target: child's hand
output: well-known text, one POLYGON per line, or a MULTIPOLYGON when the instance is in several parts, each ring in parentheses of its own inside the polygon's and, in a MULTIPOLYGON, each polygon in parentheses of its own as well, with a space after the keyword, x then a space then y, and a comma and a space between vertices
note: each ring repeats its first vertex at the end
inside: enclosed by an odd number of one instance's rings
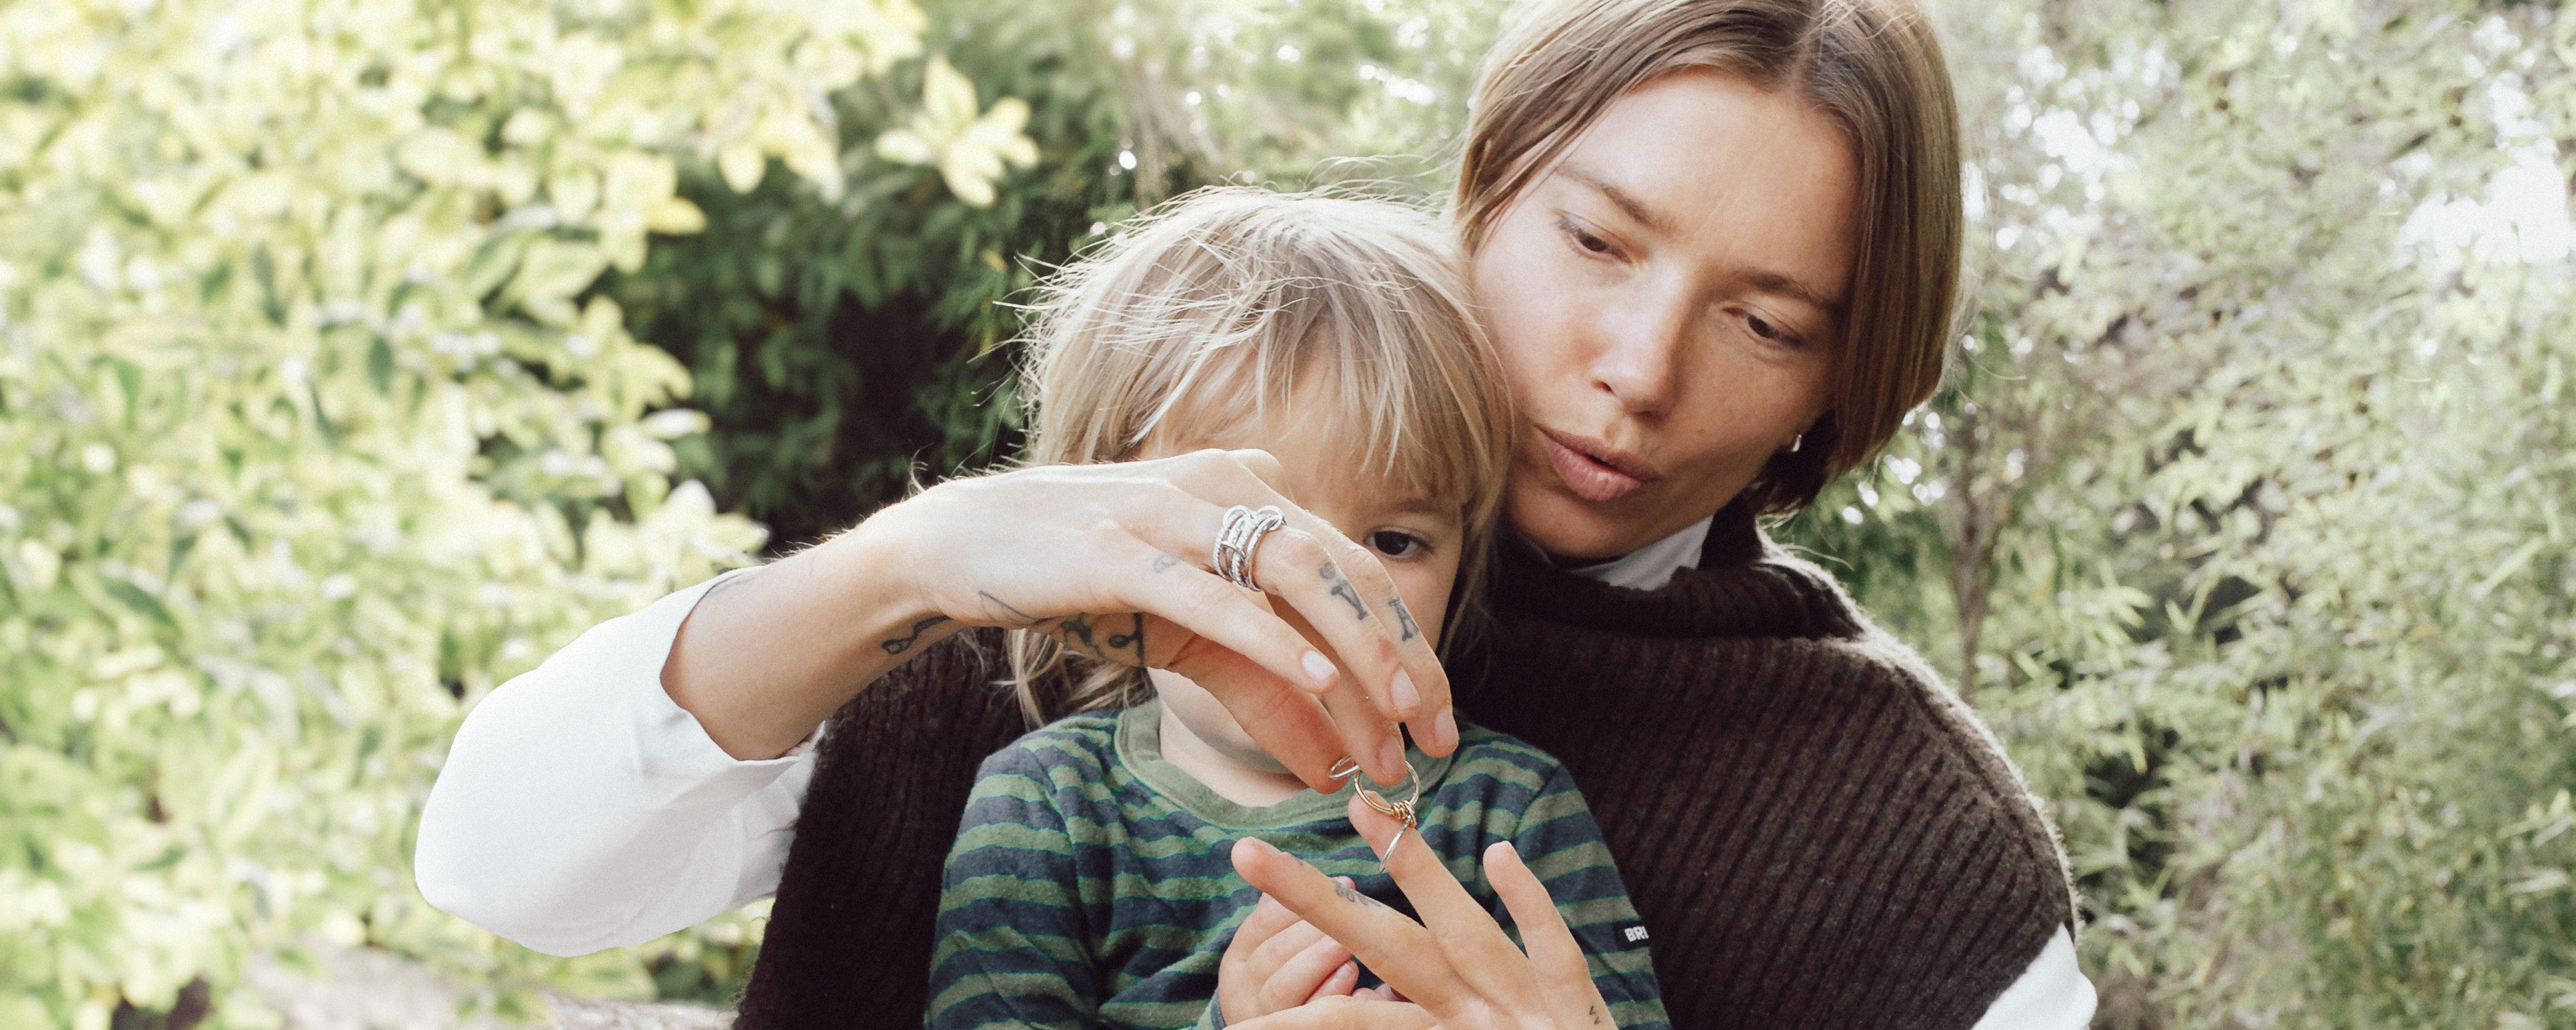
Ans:
MULTIPOLYGON (((1351 995, 1359 974, 1349 950, 1266 895, 1237 930, 1220 963, 1217 1003, 1228 1025, 1293 1008, 1324 998, 1351 995)), ((1334 878, 1346 887, 1351 884, 1347 877, 1334 878)))

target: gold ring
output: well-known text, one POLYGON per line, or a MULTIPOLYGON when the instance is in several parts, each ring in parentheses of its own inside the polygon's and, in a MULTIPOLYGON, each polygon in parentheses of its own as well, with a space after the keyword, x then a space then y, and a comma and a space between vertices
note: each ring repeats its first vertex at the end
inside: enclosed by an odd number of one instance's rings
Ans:
MULTIPOLYGON (((1406 828, 1419 828, 1419 803, 1422 785, 1418 772, 1412 767, 1408 758, 1404 760, 1407 774, 1405 782, 1412 784, 1412 795, 1404 802, 1390 802, 1374 790, 1363 788, 1358 791, 1359 798, 1372 809, 1402 822, 1406 828)), ((1352 779, 1361 769, 1354 758, 1345 756, 1328 771, 1328 775, 1337 781, 1352 779)))

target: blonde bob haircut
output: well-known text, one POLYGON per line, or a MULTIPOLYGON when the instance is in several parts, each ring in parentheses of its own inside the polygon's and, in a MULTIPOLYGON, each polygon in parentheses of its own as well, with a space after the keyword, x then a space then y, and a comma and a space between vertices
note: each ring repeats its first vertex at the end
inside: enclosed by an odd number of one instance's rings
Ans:
POLYGON ((1859 171, 1854 268, 1835 366, 1831 405, 1797 451, 1777 454, 1738 498, 1759 513, 1788 513, 1810 504, 1825 483, 1870 459, 1898 431, 1905 413, 1931 396, 1941 378, 1958 292, 1962 223, 1959 135, 1952 87, 1934 30, 1913 0, 1541 0, 1502 37, 1489 56, 1475 91, 1452 215, 1471 255, 1483 244, 1499 215, 1549 172, 1565 151, 1616 99, 1659 77, 1691 69, 1713 70, 1800 98, 1840 125, 1859 171))
MULTIPOLYGON (((1456 637, 1460 604, 1477 593, 1513 441, 1510 395, 1496 355, 1476 322, 1450 234, 1429 214, 1400 204, 1341 195, 1277 193, 1249 188, 1210 188, 1158 205, 1040 285, 1033 305, 1023 377, 1034 403, 1026 461, 1036 465, 1104 463, 1130 459, 1149 449, 1188 448, 1298 402, 1328 406, 1328 449, 1349 456, 1349 472, 1456 510, 1465 544, 1443 641, 1456 637)), ((1135 668, 1068 655, 1052 637, 1022 629, 1011 639, 1014 685, 1031 721, 1133 702, 1145 679, 1135 668)))

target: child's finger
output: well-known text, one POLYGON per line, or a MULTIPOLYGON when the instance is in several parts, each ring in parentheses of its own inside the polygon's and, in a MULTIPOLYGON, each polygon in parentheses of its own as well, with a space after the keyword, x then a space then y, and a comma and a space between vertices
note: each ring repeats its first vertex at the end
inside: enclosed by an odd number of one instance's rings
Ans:
POLYGON ((1311 1004, 1327 997, 1349 996, 1353 994, 1357 984, 1358 970, 1356 963, 1347 960, 1335 968, 1304 1002, 1311 1004))
POLYGON ((1278 938, 1280 931, 1302 924, 1302 920, 1265 893, 1237 929, 1220 958, 1216 1002, 1230 1018, 1270 1011, 1276 1007, 1266 1003, 1270 973, 1276 966, 1276 960, 1265 963, 1258 958, 1261 948, 1278 938))
POLYGON ((1288 957, 1271 976, 1265 987, 1266 1000, 1273 1009, 1291 1007, 1312 999, 1341 967, 1350 964, 1352 956, 1348 949, 1318 932, 1314 941, 1307 947, 1288 957))

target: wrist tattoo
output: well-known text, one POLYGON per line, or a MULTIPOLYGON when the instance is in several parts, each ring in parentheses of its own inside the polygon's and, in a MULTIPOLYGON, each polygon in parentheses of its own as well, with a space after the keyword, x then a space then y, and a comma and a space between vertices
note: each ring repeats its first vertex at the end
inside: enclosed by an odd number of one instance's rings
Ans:
POLYGON ((890 656, 899 656, 910 650, 926 630, 951 621, 947 615, 935 614, 918 619, 911 623, 905 635, 881 641, 879 647, 890 656))
POLYGON ((1111 651, 1131 648, 1137 665, 1145 665, 1145 637, 1143 617, 1141 613, 1131 613, 1132 625, 1130 632, 1123 634, 1114 633, 1107 637, 1105 644, 1111 651))
POLYGON ((1049 631, 1066 644, 1076 647, 1094 658, 1106 657, 1095 637, 1095 631, 1087 614, 1078 614, 1061 620, 1049 631))
POLYGON ((1330 592, 1350 605, 1357 620, 1365 621, 1369 616, 1368 610, 1358 591, 1336 565, 1328 563, 1319 569, 1319 574, 1329 585, 1330 592))
POLYGON ((1400 597, 1388 599, 1388 604, 1400 626, 1400 641, 1410 641, 1421 635, 1419 627, 1400 597))

